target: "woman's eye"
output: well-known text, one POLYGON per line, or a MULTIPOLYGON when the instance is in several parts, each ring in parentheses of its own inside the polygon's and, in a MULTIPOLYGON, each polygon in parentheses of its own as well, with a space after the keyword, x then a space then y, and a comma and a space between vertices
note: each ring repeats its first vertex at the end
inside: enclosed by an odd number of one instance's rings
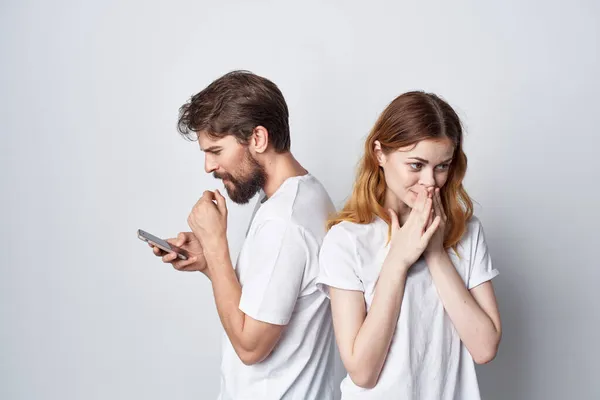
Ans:
POLYGON ((449 164, 440 164, 442 165, 438 165, 437 168, 439 170, 447 170, 449 168, 449 164))
POLYGON ((409 163, 410 167, 414 170, 421 170, 422 166, 422 163, 409 163))

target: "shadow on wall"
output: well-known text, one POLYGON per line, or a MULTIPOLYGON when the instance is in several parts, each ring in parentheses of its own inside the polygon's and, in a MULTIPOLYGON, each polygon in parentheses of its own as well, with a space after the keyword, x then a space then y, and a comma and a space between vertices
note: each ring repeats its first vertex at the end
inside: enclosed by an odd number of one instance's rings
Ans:
POLYGON ((482 399, 491 400, 504 400, 509 399, 516 400, 525 399, 529 390, 528 384, 532 366, 531 357, 527 356, 529 346, 527 344, 529 335, 526 331, 526 323, 527 307, 524 281, 521 276, 524 261, 518 259, 518 255, 528 250, 519 248, 527 244, 519 240, 512 230, 518 225, 509 223, 509 218, 503 218, 502 209, 494 209, 493 216, 484 227, 486 238, 494 265, 501 273, 493 282, 502 322, 503 335, 497 356, 492 362, 486 365, 477 366, 477 371, 482 399))

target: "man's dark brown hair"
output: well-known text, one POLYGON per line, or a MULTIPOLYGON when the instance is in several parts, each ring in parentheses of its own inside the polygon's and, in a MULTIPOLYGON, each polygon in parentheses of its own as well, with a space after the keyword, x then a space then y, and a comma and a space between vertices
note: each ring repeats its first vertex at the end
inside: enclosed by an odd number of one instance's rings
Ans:
POLYGON ((197 140, 197 132, 205 132, 212 137, 219 138, 229 135, 234 135, 239 143, 247 144, 256 126, 262 126, 267 129, 269 136, 269 143, 279 154, 290 150, 289 114, 286 102, 279 88, 271 81, 247 71, 232 71, 216 80, 203 90, 195 95, 179 109, 178 131, 186 138, 190 140, 197 140))

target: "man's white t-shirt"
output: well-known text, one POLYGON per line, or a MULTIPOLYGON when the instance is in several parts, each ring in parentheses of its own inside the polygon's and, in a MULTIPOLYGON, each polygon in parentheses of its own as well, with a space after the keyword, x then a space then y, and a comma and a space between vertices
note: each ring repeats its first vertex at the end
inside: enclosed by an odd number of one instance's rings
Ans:
POLYGON ((225 333, 223 341, 223 355, 221 369, 221 387, 220 400, 259 400, 280 399, 291 400, 332 400, 334 391, 333 382, 334 339, 329 300, 316 286, 315 282, 319 271, 318 254, 326 229, 326 220, 336 209, 321 183, 312 174, 288 178, 269 199, 260 199, 249 227, 235 267, 242 289, 239 309, 256 320, 278 325, 286 325, 276 346, 268 357, 261 362, 250 366, 244 365, 238 357, 225 333))
MULTIPOLYGON (((342 400, 361 399, 446 400, 480 400, 474 361, 459 336, 444 308, 424 259, 422 257, 409 269, 400 314, 385 363, 376 386, 371 389, 364 389, 354 384, 349 375, 341 382, 342 400)), ((327 294, 329 287, 364 292, 367 313, 373 300, 375 287, 383 262, 389 250, 387 222, 377 217, 371 224, 358 224, 345 221, 334 226, 327 234, 323 242, 320 255, 320 273, 316 285, 327 294)), ((448 250, 450 257, 467 288, 471 289, 495 277, 499 273, 492 266, 481 224, 474 216, 467 224, 467 231, 457 246, 460 257, 452 250, 448 250)))

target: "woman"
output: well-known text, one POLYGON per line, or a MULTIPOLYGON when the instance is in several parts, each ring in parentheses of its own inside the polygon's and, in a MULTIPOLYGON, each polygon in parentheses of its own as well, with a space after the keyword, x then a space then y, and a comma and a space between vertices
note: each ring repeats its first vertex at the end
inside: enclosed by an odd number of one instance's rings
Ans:
POLYGON ((410 92, 397 97, 382 113, 368 137, 352 195, 343 208, 328 224, 329 229, 321 248, 318 287, 330 296, 336 340, 348 375, 342 382, 342 399, 480 399, 474 363, 487 363, 495 357, 501 336, 501 322, 491 281, 499 272, 492 267, 481 224, 473 214, 472 203, 462 185, 468 162, 462 148, 463 138, 461 124, 455 111, 436 95, 419 92, 410 92))

